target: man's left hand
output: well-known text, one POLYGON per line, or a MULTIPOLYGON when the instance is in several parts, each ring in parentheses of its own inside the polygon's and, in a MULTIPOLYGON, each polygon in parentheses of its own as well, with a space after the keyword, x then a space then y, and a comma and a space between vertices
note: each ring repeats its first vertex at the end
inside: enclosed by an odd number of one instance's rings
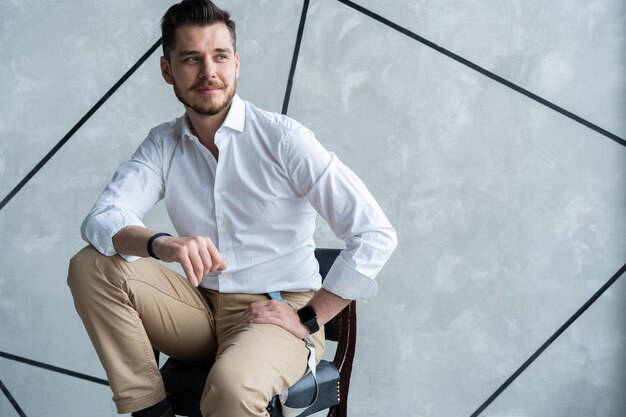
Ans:
POLYGON ((269 300, 265 301, 260 301, 252 303, 244 313, 238 324, 272 324, 277 325, 292 333, 295 336, 302 339, 309 334, 308 328, 302 324, 296 311, 285 303, 275 300, 269 300))

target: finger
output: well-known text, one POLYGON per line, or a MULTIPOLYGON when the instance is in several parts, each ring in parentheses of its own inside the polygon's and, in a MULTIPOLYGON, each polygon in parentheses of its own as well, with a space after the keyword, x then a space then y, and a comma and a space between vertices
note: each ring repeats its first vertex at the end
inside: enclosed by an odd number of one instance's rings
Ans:
POLYGON ((211 272, 218 270, 220 265, 223 261, 219 252, 213 243, 210 239, 207 239, 207 249, 211 258, 211 262, 212 264, 211 268, 211 272))
POLYGON ((243 314, 241 318, 241 322, 247 323, 254 319, 257 315, 256 313, 250 311, 243 314))
POLYGON ((248 308, 248 309, 261 308, 271 306, 273 300, 263 300, 259 301, 256 301, 250 304, 248 308))
POLYGON ((276 317, 272 316, 263 316, 261 317, 256 317, 252 319, 250 319, 248 323, 251 324, 272 324, 277 325, 281 327, 283 327, 283 321, 276 317))
POLYGON ((276 308, 277 304, 283 304, 274 300, 264 300, 251 303, 246 310, 242 315, 240 319, 240 323, 247 322, 256 318, 269 315, 273 315, 279 318, 283 316, 282 311, 276 308))
POLYGON ((206 247, 206 244, 203 244, 203 246, 199 247, 199 255, 202 261, 203 265, 203 276, 206 276, 210 271, 211 273, 212 261, 210 255, 206 247))
POLYGON ((255 320, 268 318, 272 317, 281 320, 285 317, 280 311, 278 311, 271 309, 264 308, 262 309, 256 309, 251 311, 244 314, 245 320, 255 320))
POLYGON ((246 324, 252 324, 250 323, 261 324, 270 323, 275 324, 279 324, 283 322, 283 320, 275 315, 271 314, 253 314, 249 316, 242 317, 241 323, 246 324))
POLYGON ((204 276, 204 264, 198 252, 190 252, 189 256, 196 279, 199 284, 202 280, 204 276))
POLYGON ((186 276, 190 283, 193 287, 197 287, 198 285, 192 265, 188 258, 184 258, 179 260, 179 262, 181 265, 186 276))

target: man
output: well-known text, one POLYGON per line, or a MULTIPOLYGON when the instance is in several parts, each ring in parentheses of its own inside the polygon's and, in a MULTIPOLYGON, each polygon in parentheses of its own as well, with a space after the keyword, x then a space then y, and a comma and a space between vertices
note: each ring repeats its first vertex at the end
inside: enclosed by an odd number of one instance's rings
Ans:
POLYGON ((76 307, 108 376, 118 412, 140 417, 172 416, 152 348, 184 361, 215 360, 203 393, 201 408, 204 417, 267 416, 267 402, 306 374, 308 350, 302 339, 309 335, 315 344, 317 361, 322 356, 324 343, 323 326, 353 299, 372 300, 377 288, 374 279, 396 245, 395 232, 363 183, 331 153, 318 143, 311 131, 286 116, 260 110, 235 94, 240 64, 234 25, 228 14, 207 0, 186 0, 170 8, 162 18, 163 50, 161 73, 185 108, 183 117, 153 128, 130 160, 120 166, 81 226, 82 237, 91 244, 71 259, 68 280, 76 307), (315 214, 320 213, 346 245, 322 286, 314 255, 315 214), (179 237, 147 229, 140 219, 162 198, 179 237), (178 262, 185 272, 185 279, 165 266, 144 258, 151 257, 167 262, 178 262), (288 304, 267 297, 278 291, 288 304))

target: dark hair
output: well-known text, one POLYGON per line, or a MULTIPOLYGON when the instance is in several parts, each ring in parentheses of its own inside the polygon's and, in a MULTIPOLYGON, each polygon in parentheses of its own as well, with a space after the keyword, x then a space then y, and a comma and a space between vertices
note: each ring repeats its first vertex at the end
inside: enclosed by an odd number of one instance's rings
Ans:
POLYGON ((235 22, 230 19, 230 14, 226 11, 219 8, 211 0, 184 0, 170 7, 161 19, 162 43, 164 57, 169 61, 171 51, 174 49, 176 41, 176 29, 185 25, 193 25, 206 26, 220 22, 225 24, 229 30, 234 50, 236 52, 236 37, 235 22))

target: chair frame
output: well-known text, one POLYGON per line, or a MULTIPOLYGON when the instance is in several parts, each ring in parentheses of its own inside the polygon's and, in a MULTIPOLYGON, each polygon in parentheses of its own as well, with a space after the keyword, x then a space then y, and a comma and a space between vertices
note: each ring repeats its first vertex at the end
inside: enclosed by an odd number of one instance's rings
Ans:
MULTIPOLYGON (((354 300, 335 317, 325 324, 326 339, 337 342, 337 346, 333 360, 333 363, 339 372, 338 397, 339 403, 329 408, 328 417, 347 417, 347 405, 350 381, 355 353, 357 332, 356 301, 354 300)), ((340 249, 316 248, 314 253, 320 268, 320 273, 323 281, 332 265, 339 253, 340 249), (330 257, 333 261, 322 264, 321 259, 330 257)))
POLYGON ((336 368, 339 370, 340 378, 338 389, 339 399, 339 403, 329 409, 327 417, 347 417, 347 404, 350 380, 351 376, 356 344, 356 301, 352 301, 349 305, 341 311, 337 317, 339 334, 337 343, 338 343, 333 362, 336 368))
MULTIPOLYGON (((353 362, 355 354, 357 330, 356 309, 356 301, 352 300, 338 315, 325 324, 325 332, 326 340, 337 342, 337 346, 332 363, 339 372, 339 379, 337 388, 338 404, 331 406, 326 417, 347 417, 347 405, 349 388, 353 362)), ((341 250, 337 249, 316 248, 314 253, 320 267, 320 274, 323 280, 341 250)), ((272 417, 284 417, 274 397, 266 409, 272 417)), ((160 352, 154 350, 156 360, 158 365, 160 352)))

